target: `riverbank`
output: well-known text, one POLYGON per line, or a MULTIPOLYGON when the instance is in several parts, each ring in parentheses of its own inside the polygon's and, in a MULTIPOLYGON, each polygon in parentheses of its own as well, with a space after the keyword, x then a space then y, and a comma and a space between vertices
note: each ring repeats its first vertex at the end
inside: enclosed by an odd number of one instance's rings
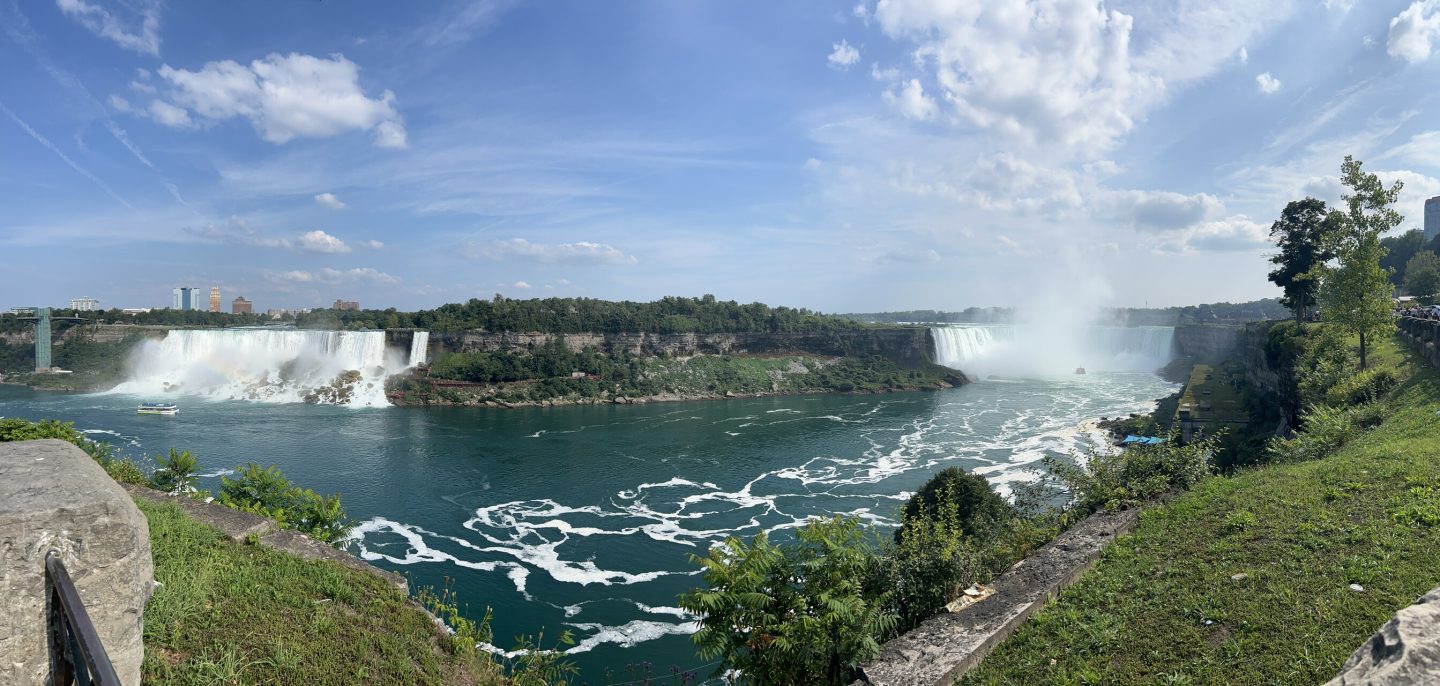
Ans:
POLYGON ((1387 342, 1378 347, 1371 363, 1392 367, 1409 379, 1380 407, 1381 424, 1318 459, 1300 462, 1275 462, 1228 477, 1215 477, 1143 515, 1133 534, 1116 542, 1091 573, 1042 610, 964 679, 964 684, 1068 683, 1149 684, 1159 678, 1170 683, 1211 684, 1320 683, 1335 675, 1348 656, 1397 610, 1440 582, 1440 499, 1434 487, 1440 446, 1433 438, 1440 429, 1440 376, 1387 342))

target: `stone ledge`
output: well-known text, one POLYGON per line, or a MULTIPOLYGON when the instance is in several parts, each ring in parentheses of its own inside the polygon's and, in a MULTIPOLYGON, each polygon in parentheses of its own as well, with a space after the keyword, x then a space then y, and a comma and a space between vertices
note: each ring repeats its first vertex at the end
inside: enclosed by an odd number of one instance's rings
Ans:
POLYGON ((1130 531, 1138 520, 1139 510, 1128 510, 1115 513, 1097 513, 1086 518, 1004 573, 991 584, 995 594, 956 613, 944 613, 928 619, 918 627, 886 643, 878 657, 861 668, 863 683, 873 686, 946 686, 979 664, 980 660, 1009 636, 1034 612, 1093 567, 1103 550, 1118 536, 1130 531))
POLYGON ((408 593, 408 583, 404 577, 373 566, 342 550, 293 530, 280 528, 274 520, 214 503, 209 503, 191 498, 173 496, 147 487, 130 484, 121 484, 132 497, 144 498, 154 502, 171 503, 181 508, 187 515, 218 530, 236 542, 243 543, 254 535, 261 545, 308 560, 325 560, 357 570, 373 574, 402 591, 408 593))

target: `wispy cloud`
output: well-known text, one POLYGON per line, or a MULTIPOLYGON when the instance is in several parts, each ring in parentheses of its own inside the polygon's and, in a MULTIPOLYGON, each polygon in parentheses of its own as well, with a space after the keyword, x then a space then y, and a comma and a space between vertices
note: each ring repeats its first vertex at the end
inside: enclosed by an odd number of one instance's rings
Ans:
POLYGON ((517 260, 545 264, 633 264, 638 261, 636 257, 628 254, 611 245, 585 241, 555 244, 534 243, 522 238, 507 239, 481 243, 471 243, 466 246, 467 254, 495 260, 517 260))
POLYGON ((72 169, 92 182, 108 195, 127 208, 134 209, 132 205, 91 172, 81 166, 64 153, 47 138, 35 130, 12 111, 4 102, 0 100, 0 108, 12 121, 29 135, 34 140, 53 153, 72 169))
POLYGON ((85 0, 56 0, 56 4, 62 12, 96 35, 110 40, 122 48, 144 54, 158 57, 160 45, 160 9, 158 3, 147 0, 131 3, 123 3, 119 10, 136 15, 132 17, 122 17, 99 5, 85 0))

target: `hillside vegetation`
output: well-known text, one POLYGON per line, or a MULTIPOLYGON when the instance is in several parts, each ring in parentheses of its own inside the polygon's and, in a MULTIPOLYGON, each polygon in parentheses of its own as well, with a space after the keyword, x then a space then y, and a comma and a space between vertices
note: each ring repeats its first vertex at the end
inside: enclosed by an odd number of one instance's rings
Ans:
MULTIPOLYGON (((1351 652, 1395 612, 1440 582, 1440 375, 1400 349, 1398 341, 1385 341, 1370 362, 1408 379, 1392 395, 1366 405, 1365 418, 1334 436, 1312 409, 1309 427, 1295 441, 1328 444, 1318 459, 1294 462, 1277 452, 1278 462, 1202 482, 1197 488, 1143 514, 1135 531, 1108 549, 1096 569, 1042 610, 962 681, 966 684, 1314 684, 1331 678, 1351 652)), ((1345 403, 1340 410, 1358 416, 1361 406, 1345 403)))

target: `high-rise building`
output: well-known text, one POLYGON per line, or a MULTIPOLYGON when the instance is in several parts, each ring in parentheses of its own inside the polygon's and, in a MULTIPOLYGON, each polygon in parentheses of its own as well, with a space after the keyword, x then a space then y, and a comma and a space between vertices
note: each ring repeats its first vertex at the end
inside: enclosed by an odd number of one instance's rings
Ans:
POLYGON ((80 298, 72 298, 70 301, 70 309, 78 311, 94 311, 99 310, 99 301, 95 299, 86 297, 80 298))
POLYGON ((252 302, 246 299, 242 296, 237 296, 232 302, 232 314, 248 314, 253 313, 253 307, 252 302))
POLYGON ((332 306, 332 309, 339 310, 359 310, 359 305, 358 301, 350 301, 337 299, 332 306))
POLYGON ((181 310, 197 310, 199 305, 198 297, 199 299, 198 289, 191 287, 177 287, 172 290, 172 309, 181 310))
POLYGON ((1440 196, 1430 198, 1425 202, 1424 209, 1424 235, 1427 240, 1434 240, 1435 236, 1440 235, 1440 196))
POLYGON ((221 311, 221 306, 222 304, 219 286, 213 286, 210 294, 209 305, 209 311, 217 313, 221 311))

